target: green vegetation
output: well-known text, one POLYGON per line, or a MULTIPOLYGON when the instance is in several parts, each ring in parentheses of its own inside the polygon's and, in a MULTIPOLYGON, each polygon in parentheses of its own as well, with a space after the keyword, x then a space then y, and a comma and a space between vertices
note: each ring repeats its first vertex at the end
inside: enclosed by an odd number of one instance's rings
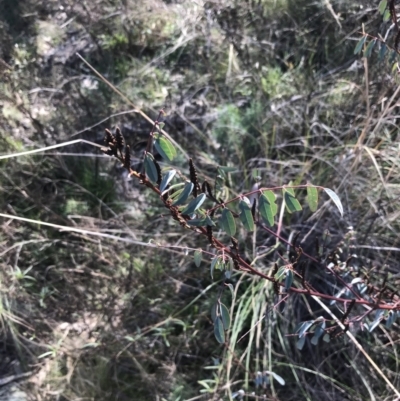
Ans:
POLYGON ((398 307, 399 198, 398 127, 398 26, 391 27, 395 2, 266 0, 180 1, 143 0, 75 2, 0 1, 0 150, 1 257, 0 282, 0 379, 15 373, 32 371, 31 378, 20 385, 34 400, 188 400, 395 400, 395 392, 324 308, 338 316, 395 389, 399 387, 399 320, 395 320, 398 307), (119 159, 102 154, 105 128, 113 135, 119 125, 130 155, 118 154, 119 159), (161 187, 179 208, 175 216, 156 191, 161 187), (341 279, 369 303, 353 302, 341 279), (222 245, 210 247, 210 236, 200 232, 213 222, 213 239, 222 245), (150 132, 157 134, 156 143, 143 160, 150 132), (317 294, 349 299, 343 302, 312 296, 308 286, 317 294), (254 214, 252 191, 259 197, 254 214), (123 164, 137 172, 129 177, 123 164), (48 149, 31 155, 28 151, 42 148, 48 149), (373 307, 391 304, 392 310, 373 307), (205 180, 212 189, 200 189, 205 180), (188 222, 185 213, 197 215, 188 222), (291 296, 276 295, 287 290, 291 296))

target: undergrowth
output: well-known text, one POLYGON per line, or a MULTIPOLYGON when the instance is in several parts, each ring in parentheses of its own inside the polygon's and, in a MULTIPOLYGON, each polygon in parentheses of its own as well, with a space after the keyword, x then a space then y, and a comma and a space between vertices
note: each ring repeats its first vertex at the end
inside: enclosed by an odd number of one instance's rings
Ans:
MULTIPOLYGON (((263 399, 323 400, 392 400, 394 395, 352 342, 342 335, 314 346, 308 339, 301 351, 297 347, 296 325, 326 314, 315 300, 300 295, 280 304, 272 286, 261 279, 236 270, 230 278, 235 292, 223 294, 222 302, 230 308, 231 325, 224 347, 215 341, 211 310, 218 296, 220 280, 211 280, 207 255, 199 268, 192 259, 196 248, 207 249, 208 239, 192 237, 168 217, 157 196, 149 193, 128 177, 121 165, 83 141, 34 155, 11 157, 14 153, 81 138, 103 147, 104 128, 118 125, 131 149, 132 162, 138 172, 152 123, 135 110, 142 107, 154 121, 161 107, 167 112, 164 130, 183 148, 170 166, 189 177, 185 153, 191 155, 202 178, 214 185, 220 165, 228 167, 221 195, 225 200, 252 190, 260 175, 263 187, 311 183, 335 189, 345 208, 344 218, 325 198, 315 214, 305 212, 283 217, 280 236, 291 243, 295 238, 305 253, 316 254, 316 241, 323 242, 325 254, 337 251, 343 263, 352 255, 351 280, 367 276, 394 291, 398 285, 398 168, 397 87, 389 52, 380 61, 378 43, 367 59, 353 51, 365 33, 384 38, 391 21, 383 23, 375 2, 230 1, 208 2, 127 1, 122 4, 106 0, 82 3, 70 1, 18 4, 1 3, 0 22, 0 53, 1 153, 0 200, 2 208, 0 289, 1 377, 20 371, 33 371, 26 388, 32 399, 65 399, 206 400, 229 399, 243 389, 248 399, 263 399), (104 82, 76 55, 76 51, 129 99, 131 104, 104 82), (281 385, 268 371, 280 376, 286 383, 281 385)), ((349 330, 398 389, 398 323, 386 330, 384 323, 371 332, 360 326, 349 330)), ((271 274, 276 255, 276 236, 265 233, 254 236, 238 225, 241 255, 265 274, 271 274)), ((320 291, 333 294, 335 282, 310 261, 307 270, 311 284, 320 291)), ((293 256, 287 246, 279 249, 284 259, 293 256)))

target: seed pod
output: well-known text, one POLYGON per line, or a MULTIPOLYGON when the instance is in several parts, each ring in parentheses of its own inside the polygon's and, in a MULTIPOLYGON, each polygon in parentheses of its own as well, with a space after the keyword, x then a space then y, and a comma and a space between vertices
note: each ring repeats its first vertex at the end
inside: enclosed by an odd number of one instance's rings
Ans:
POLYGON ((110 130, 106 129, 105 130, 105 136, 104 140, 107 145, 109 146, 113 145, 114 141, 114 137, 110 130))
POLYGON ((124 167, 128 170, 130 169, 131 163, 131 159, 130 148, 128 144, 125 149, 124 163, 124 167))
POLYGON ((199 193, 201 192, 200 185, 198 181, 198 179, 197 172, 192 159, 190 157, 189 162, 189 167, 190 175, 190 179, 194 186, 193 190, 193 194, 195 198, 196 198, 199 193))
POLYGON ((115 136, 115 141, 116 147, 118 151, 122 152, 122 151, 124 147, 124 140, 123 136, 119 127, 116 127, 115 136))

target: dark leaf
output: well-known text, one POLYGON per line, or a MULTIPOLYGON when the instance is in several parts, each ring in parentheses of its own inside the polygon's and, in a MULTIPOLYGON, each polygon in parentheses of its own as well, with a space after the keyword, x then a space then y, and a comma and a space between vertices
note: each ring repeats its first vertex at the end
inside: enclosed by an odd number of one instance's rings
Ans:
POLYGON ((380 48, 379 55, 378 57, 379 61, 382 61, 384 58, 386 54, 387 50, 387 46, 383 43, 381 43, 380 48))
POLYGON ((145 171, 150 180, 154 183, 157 183, 158 179, 158 174, 156 166, 154 162, 154 158, 152 154, 148 153, 146 153, 144 163, 145 171))
POLYGON ((218 302, 216 302, 212 305, 211 310, 211 318, 213 322, 214 322, 217 316, 217 313, 219 305, 218 302))
POLYGON ((299 350, 302 350, 304 346, 306 338, 304 335, 303 337, 301 337, 298 341, 296 345, 299 350))
POLYGON ((294 192, 295 191, 291 188, 283 188, 283 193, 287 210, 291 213, 302 210, 302 208, 299 202, 296 198, 294 192))
POLYGON ((311 342, 313 345, 317 345, 318 342, 321 336, 322 337, 324 335, 325 331, 325 322, 322 323, 316 326, 314 333, 314 335, 311 340, 311 342))
POLYGON ((186 222, 189 226, 200 227, 204 227, 208 225, 207 218, 199 218, 195 219, 187 220, 187 222, 186 222))
POLYGON ((254 231, 254 222, 251 210, 251 208, 247 202, 245 200, 241 200, 239 203, 240 216, 239 217, 243 225, 247 231, 254 231))
POLYGON ((236 226, 234 218, 230 210, 226 208, 225 207, 222 212, 220 220, 220 223, 224 231, 230 236, 234 236, 236 232, 236 226))
POLYGON ((172 206, 176 206, 181 205, 186 202, 186 201, 190 195, 194 187, 193 183, 187 181, 183 190, 179 196, 176 200, 172 205, 172 206))
POLYGON ((230 321, 230 316, 228 308, 222 303, 220 303, 220 308, 221 316, 223 324, 224 329, 227 330, 229 329, 231 320, 230 321))
POLYGON ((264 221, 272 227, 274 224, 274 218, 277 213, 277 206, 275 202, 275 194, 271 191, 268 190, 263 192, 259 199, 259 211, 264 221))
POLYGON ((354 54, 356 55, 360 53, 367 38, 366 36, 363 36, 359 41, 356 46, 354 50, 354 54))
POLYGON ((222 344, 225 342, 225 335, 224 328, 222 320, 222 318, 218 316, 214 321, 214 334, 218 342, 222 344))
POLYGON ((189 215, 193 214, 197 209, 201 207, 201 206, 204 202, 206 198, 206 194, 202 193, 204 194, 201 194, 190 202, 187 206, 182 212, 182 214, 189 215))
POLYGON ((367 46, 364 52, 364 57, 369 58, 371 54, 374 46, 375 46, 376 42, 376 39, 373 39, 367 46))
POLYGON ((292 286, 294 277, 293 272, 291 269, 287 269, 285 281, 285 289, 287 293, 290 288, 292 286))

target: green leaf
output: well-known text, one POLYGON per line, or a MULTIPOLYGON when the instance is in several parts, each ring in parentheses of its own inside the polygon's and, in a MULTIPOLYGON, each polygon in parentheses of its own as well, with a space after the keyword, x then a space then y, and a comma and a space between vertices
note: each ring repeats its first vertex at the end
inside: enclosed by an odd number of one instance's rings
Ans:
POLYGON ((359 41, 356 46, 354 50, 354 54, 356 55, 360 53, 365 42, 367 38, 366 36, 363 36, 359 41))
POLYGON ((202 260, 202 254, 203 254, 201 249, 199 249, 195 251, 194 256, 194 260, 196 267, 200 267, 202 260))
POLYGON ((190 195, 194 187, 193 183, 187 181, 184 188, 179 196, 176 200, 172 205, 172 206, 176 206, 181 205, 186 202, 186 201, 190 195))
POLYGON ((145 171, 150 180, 154 183, 157 183, 158 179, 158 174, 157 169, 154 163, 154 158, 152 154, 150 153, 146 153, 144 163, 145 171))
POLYGON ((387 7, 387 0, 383 0, 379 3, 378 10, 380 14, 384 14, 385 11, 387 7))
POLYGON ((277 206, 275 202, 276 198, 274 193, 272 191, 268 190, 263 192, 259 199, 259 211, 264 221, 268 223, 271 228, 274 224, 274 218, 277 213, 277 206))
POLYGON ((236 226, 234 218, 230 210, 226 208, 225 207, 222 212, 220 220, 220 223, 224 231, 230 236, 234 236, 236 232, 236 226))
POLYGON ((381 61, 384 59, 384 58, 386 54, 387 48, 386 44, 382 43, 381 42, 379 54, 378 58, 380 62, 381 61))
POLYGON ((254 231, 254 222, 250 207, 248 203, 244 200, 241 200, 239 203, 240 216, 239 217, 243 225, 247 231, 254 231))
POLYGON ((331 342, 330 341, 330 336, 327 332, 323 337, 323 341, 327 343, 331 342))
POLYGON ((285 289, 287 293, 290 288, 292 286, 294 277, 293 272, 291 269, 287 269, 285 281, 285 289))
POLYGON ((191 201, 187 206, 181 213, 186 215, 190 215, 194 213, 197 209, 201 207, 201 206, 204 202, 206 198, 206 194, 202 193, 204 194, 201 194, 191 201))
POLYGON ((364 57, 369 58, 371 54, 374 46, 375 46, 376 42, 376 39, 373 39, 367 46, 364 52, 364 57))
POLYGON ((215 320, 214 323, 214 334, 218 342, 222 344, 225 342, 225 335, 224 328, 222 320, 222 318, 218 316, 215 320))
POLYGON ((286 272, 286 268, 285 266, 281 266, 278 270, 276 274, 275 273, 274 277, 277 281, 281 281, 281 280, 285 274, 286 272))
POLYGON ((223 324, 224 329, 227 330, 229 329, 231 320, 230 321, 230 316, 228 308, 222 303, 220 303, 220 308, 221 316, 223 324))
POLYGON ((307 198, 309 206, 311 211, 314 212, 317 210, 318 206, 318 189, 312 186, 307 186, 307 198))
POLYGON ((296 198, 294 192, 295 191, 291 188, 284 188, 283 191, 284 198, 286 207, 289 213, 291 213, 302 210, 302 208, 299 202, 296 198))
POLYGON ((175 158, 177 153, 175 148, 172 144, 164 135, 158 134, 155 140, 154 145, 156 149, 163 158, 168 160, 169 161, 173 161, 174 157, 175 158))
POLYGON ((390 20, 391 16, 391 14, 389 10, 387 8, 386 11, 384 13, 383 17, 383 21, 386 22, 390 20))
POLYGON ((160 186, 159 188, 161 193, 164 191, 175 175, 176 174, 176 170, 169 170, 164 176, 160 184, 160 186))
POLYGON ((324 188, 324 190, 329 196, 333 201, 337 207, 342 217, 343 217, 343 212, 344 212, 342 204, 339 198, 336 194, 335 192, 328 188, 324 188))

